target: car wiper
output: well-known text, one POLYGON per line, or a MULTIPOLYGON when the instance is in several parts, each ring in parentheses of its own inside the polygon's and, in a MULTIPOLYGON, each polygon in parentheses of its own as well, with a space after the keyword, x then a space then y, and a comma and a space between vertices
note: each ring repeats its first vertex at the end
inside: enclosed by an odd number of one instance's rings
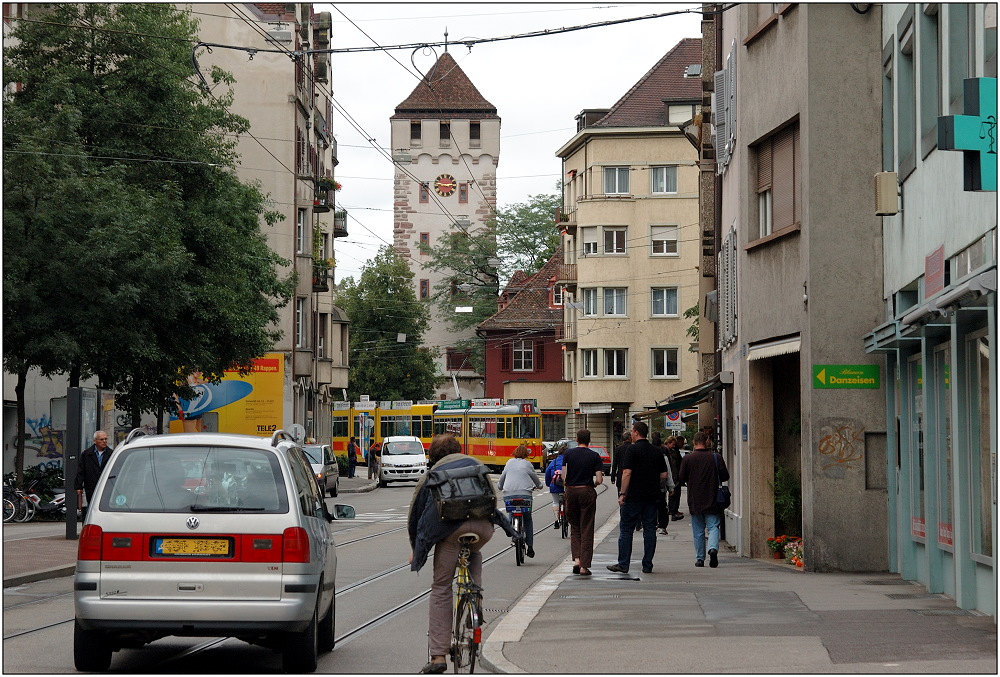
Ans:
POLYGON ((205 506, 196 504, 189 507, 192 512, 236 512, 259 511, 265 511, 264 507, 223 506, 222 506, 205 506))

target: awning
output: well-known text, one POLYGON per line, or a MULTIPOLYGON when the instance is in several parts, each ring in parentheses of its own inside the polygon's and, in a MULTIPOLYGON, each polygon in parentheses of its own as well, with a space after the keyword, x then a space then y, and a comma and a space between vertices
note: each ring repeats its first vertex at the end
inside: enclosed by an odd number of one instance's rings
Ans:
POLYGON ((733 371, 722 371, 709 380, 689 389, 673 394, 661 402, 656 402, 656 408, 642 413, 632 415, 633 419, 640 420, 644 418, 650 418, 658 415, 688 408, 703 401, 709 397, 717 390, 733 383, 733 371))
POLYGON ((754 360, 767 358, 785 354, 796 353, 800 352, 801 342, 799 336, 776 340, 750 346, 747 355, 747 360, 754 360))
POLYGON ((612 403, 580 403, 579 408, 579 413, 592 415, 603 414, 611 414, 613 410, 612 403))

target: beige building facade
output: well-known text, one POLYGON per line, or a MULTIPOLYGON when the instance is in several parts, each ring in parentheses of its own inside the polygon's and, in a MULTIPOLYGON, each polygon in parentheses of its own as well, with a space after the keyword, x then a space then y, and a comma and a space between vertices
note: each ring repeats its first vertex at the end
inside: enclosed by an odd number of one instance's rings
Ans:
POLYGON ((561 224, 565 259, 557 281, 565 287, 564 320, 560 341, 564 344, 564 374, 569 386, 567 434, 585 426, 592 431, 594 443, 611 447, 630 424, 630 417, 674 393, 698 384, 700 378, 696 353, 689 351, 692 340, 687 331, 694 321, 683 314, 698 303, 698 183, 697 152, 681 128, 692 120, 701 96, 701 80, 687 76, 690 65, 701 64, 700 39, 685 39, 671 50, 611 109, 583 111, 577 118, 578 132, 555 153, 562 159, 564 191, 561 224))

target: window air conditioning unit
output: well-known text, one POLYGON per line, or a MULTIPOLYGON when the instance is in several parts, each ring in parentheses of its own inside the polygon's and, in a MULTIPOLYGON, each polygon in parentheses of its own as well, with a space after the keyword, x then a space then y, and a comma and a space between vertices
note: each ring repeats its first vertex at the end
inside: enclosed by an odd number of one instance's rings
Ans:
POLYGON ((896 215, 899 211, 899 206, 898 181, 896 172, 880 172, 874 175, 875 184, 876 215, 883 216, 889 216, 896 215))

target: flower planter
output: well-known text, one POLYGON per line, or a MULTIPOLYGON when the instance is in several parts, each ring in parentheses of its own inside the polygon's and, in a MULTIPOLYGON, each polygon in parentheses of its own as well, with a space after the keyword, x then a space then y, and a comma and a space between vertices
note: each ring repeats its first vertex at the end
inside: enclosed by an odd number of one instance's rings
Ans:
POLYGON ((776 559, 783 559, 784 557, 783 553, 777 552, 773 552, 773 558, 776 559))

